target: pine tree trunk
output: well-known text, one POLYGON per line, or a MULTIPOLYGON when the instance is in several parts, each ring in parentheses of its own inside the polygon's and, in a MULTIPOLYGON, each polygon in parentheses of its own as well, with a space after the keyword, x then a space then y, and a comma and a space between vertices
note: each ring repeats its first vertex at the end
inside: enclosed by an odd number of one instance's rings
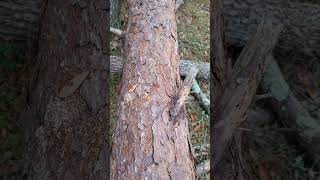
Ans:
POLYGON ((27 179, 108 179, 109 154, 108 135, 108 121, 107 104, 108 100, 107 87, 108 70, 103 69, 105 53, 108 49, 108 30, 106 24, 108 20, 107 2, 103 0, 85 0, 72 2, 61 0, 48 0, 43 3, 45 8, 41 25, 41 31, 39 39, 39 51, 29 98, 29 108, 22 117, 27 129, 26 134, 27 138, 26 173, 27 179))
POLYGON ((174 1, 168 0, 155 0, 147 1, 129 0, 129 17, 128 28, 125 34, 125 62, 122 75, 121 88, 119 103, 119 111, 115 133, 113 139, 111 169, 113 179, 181 179, 186 180, 195 178, 194 162, 190 146, 188 124, 184 109, 178 118, 178 123, 174 125, 169 112, 181 82, 179 72, 179 63, 174 1))

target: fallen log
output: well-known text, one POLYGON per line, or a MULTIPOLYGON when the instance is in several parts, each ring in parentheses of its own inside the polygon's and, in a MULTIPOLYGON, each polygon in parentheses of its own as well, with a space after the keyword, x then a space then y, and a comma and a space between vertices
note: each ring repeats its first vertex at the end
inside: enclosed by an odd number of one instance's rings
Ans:
MULTIPOLYGON (((200 79, 209 80, 210 70, 210 64, 206 62, 198 61, 185 60, 181 60, 180 63, 180 75, 184 77, 188 75, 192 67, 194 67, 198 69, 199 71, 197 75, 197 78, 200 79)), ((121 57, 115 56, 110 56, 110 72, 113 74, 117 74, 122 72, 122 69, 124 61, 121 57)), ((106 69, 108 65, 106 62, 103 66, 104 66, 106 69)))
POLYGON ((284 26, 284 30, 279 38, 279 41, 276 47, 281 50, 291 50, 300 51, 300 53, 318 57, 320 56, 320 5, 317 4, 305 3, 295 1, 281 0, 224 0, 224 15, 226 22, 225 35, 227 42, 233 45, 243 47, 247 41, 255 31, 259 23, 262 20, 264 16, 272 17, 276 20, 281 22, 284 26))
POLYGON ((191 88, 196 97, 196 98, 201 104, 205 110, 209 115, 210 111, 210 101, 201 89, 199 85, 196 80, 193 83, 191 88))
POLYGON ((270 57, 270 63, 262 79, 261 84, 262 89, 266 92, 270 94, 278 101, 278 105, 274 107, 273 106, 274 110, 279 111, 284 118, 281 118, 283 124, 290 128, 295 129, 296 135, 298 142, 302 148, 306 151, 309 158, 316 162, 320 162, 320 120, 310 115, 307 109, 304 108, 290 90, 289 86, 285 80, 279 67, 277 63, 273 57, 270 57))

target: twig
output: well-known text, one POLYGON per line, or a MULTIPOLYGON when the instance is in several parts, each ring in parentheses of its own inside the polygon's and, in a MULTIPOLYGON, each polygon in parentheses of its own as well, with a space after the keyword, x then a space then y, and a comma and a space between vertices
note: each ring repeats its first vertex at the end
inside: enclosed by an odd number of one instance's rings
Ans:
POLYGON ((194 80, 191 88, 196 97, 196 98, 202 105, 208 114, 210 113, 210 101, 205 94, 204 94, 196 80, 194 80))
POLYGON ((174 123, 175 124, 177 123, 176 118, 177 116, 180 112, 190 91, 192 83, 194 80, 199 70, 195 67, 192 67, 189 74, 185 78, 179 91, 176 98, 177 99, 174 103, 172 108, 170 110, 171 119, 174 123))
POLYGON ((115 29, 117 28, 110 27, 110 32, 111 32, 116 35, 122 37, 123 35, 123 31, 119 30, 121 29, 115 29))

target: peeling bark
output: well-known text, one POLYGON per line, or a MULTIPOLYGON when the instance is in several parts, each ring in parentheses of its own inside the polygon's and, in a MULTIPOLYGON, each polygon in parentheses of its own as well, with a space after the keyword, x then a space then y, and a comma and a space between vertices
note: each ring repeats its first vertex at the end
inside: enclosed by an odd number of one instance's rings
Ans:
POLYGON ((129 19, 127 31, 125 33, 125 62, 122 75, 119 105, 119 111, 112 149, 112 179, 143 179, 195 179, 195 171, 194 162, 190 146, 188 123, 186 118, 184 108, 179 117, 179 122, 175 125, 170 120, 170 116, 169 111, 181 84, 179 72, 179 63, 174 1, 164 0, 154 1, 129 0, 129 19))
POLYGON ((103 0, 84 0, 80 1, 48 0, 42 5, 46 8, 42 17, 38 58, 30 91, 29 108, 22 116, 26 127, 27 147, 25 174, 26 179, 108 179, 109 160, 108 119, 108 99, 107 87, 108 69, 104 69, 106 53, 109 49, 108 32, 106 23, 108 19, 107 2, 103 0))

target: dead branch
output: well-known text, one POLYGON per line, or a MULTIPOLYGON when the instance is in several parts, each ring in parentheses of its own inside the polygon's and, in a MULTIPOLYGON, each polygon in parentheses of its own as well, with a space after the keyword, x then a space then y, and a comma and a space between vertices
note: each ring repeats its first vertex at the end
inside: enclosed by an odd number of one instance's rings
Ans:
POLYGON ((192 85, 192 88, 191 88, 196 97, 196 98, 202 105, 208 114, 210 113, 210 101, 205 94, 204 94, 196 80, 195 79, 192 85))
POLYGON ((110 27, 110 32, 118 36, 122 37, 123 35, 123 31, 119 30, 121 29, 115 29, 117 28, 110 27))
POLYGON ((170 109, 171 120, 176 124, 176 119, 177 115, 181 112, 181 108, 184 106, 186 98, 187 97, 189 93, 193 82, 199 70, 195 67, 192 67, 189 73, 184 80, 176 98, 177 98, 173 105, 172 109, 170 109))

